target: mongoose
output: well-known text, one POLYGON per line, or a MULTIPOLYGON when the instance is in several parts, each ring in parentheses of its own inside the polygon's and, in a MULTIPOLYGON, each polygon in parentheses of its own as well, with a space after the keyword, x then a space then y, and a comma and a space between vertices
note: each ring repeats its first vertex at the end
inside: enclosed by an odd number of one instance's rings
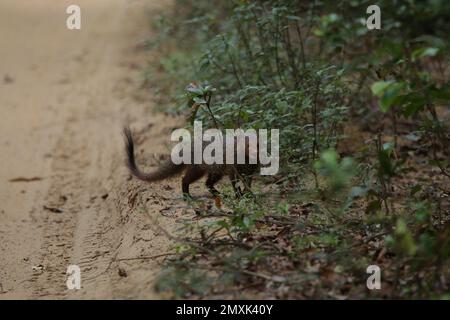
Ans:
POLYGON ((242 196, 243 192, 236 184, 242 176, 244 182, 244 192, 249 192, 251 185, 251 175, 256 172, 259 166, 258 164, 248 164, 248 144, 246 144, 246 164, 193 164, 174 164, 170 159, 159 166, 159 168, 149 173, 143 173, 136 165, 134 153, 134 144, 131 132, 129 128, 125 128, 124 131, 125 138, 127 159, 126 164, 132 175, 141 180, 151 182, 163 180, 175 175, 185 172, 182 181, 182 188, 183 196, 189 198, 189 188, 190 184, 207 175, 206 186, 210 192, 215 197, 219 195, 219 191, 214 187, 216 183, 220 181, 223 176, 228 176, 231 182, 236 197, 242 196))

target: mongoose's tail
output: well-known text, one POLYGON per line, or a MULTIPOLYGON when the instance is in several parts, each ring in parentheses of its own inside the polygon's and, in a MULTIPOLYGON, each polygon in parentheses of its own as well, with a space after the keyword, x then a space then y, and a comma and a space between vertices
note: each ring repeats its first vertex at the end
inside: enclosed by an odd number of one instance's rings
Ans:
POLYGON ((170 159, 159 167, 159 168, 149 173, 144 173, 140 171, 136 164, 135 160, 134 151, 134 144, 130 129, 127 126, 124 130, 127 158, 126 164, 132 174, 139 179, 145 181, 150 182, 162 180, 175 175, 183 171, 184 167, 184 164, 179 165, 173 164, 170 159))

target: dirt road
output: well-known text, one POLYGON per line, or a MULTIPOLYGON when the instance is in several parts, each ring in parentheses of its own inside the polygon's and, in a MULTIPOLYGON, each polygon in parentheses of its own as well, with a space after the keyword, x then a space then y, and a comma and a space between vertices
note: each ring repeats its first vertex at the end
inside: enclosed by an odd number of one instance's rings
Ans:
POLYGON ((141 154, 149 169, 160 153, 165 153, 170 131, 176 124, 174 120, 151 112, 151 96, 140 87, 142 71, 148 57, 138 44, 152 35, 148 29, 150 14, 156 15, 157 9, 169 6, 169 1, 118 0, 34 1, 2 0, 0 6, 0 109, 0 299, 19 298, 156 298, 152 286, 162 258, 136 260, 135 257, 163 254, 170 249, 167 238, 152 227, 151 215, 165 228, 172 231, 182 209, 168 212, 167 208, 177 208, 179 187, 176 180, 150 186, 131 180, 123 164, 123 142, 120 132, 124 124, 130 124, 137 134, 141 154), (81 7, 82 30, 67 30, 66 25, 66 7, 74 2, 81 7), (71 263, 80 266, 82 290, 68 290, 66 284, 66 269, 71 263))

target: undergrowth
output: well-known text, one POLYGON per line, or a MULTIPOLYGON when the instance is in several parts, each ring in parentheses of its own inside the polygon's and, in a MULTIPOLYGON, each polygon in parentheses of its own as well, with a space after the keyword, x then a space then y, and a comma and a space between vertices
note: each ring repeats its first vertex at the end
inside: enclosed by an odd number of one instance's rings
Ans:
POLYGON ((160 59, 145 72, 145 80, 157 90, 161 111, 201 120, 206 127, 280 129, 280 172, 275 176, 260 178, 251 196, 235 199, 230 189, 222 188, 223 207, 206 206, 202 203, 191 203, 196 215, 193 223, 187 222, 182 237, 177 238, 177 256, 167 259, 156 288, 172 297, 279 298, 449 298, 450 283, 449 165, 448 104, 450 93, 448 81, 449 32, 449 4, 444 1, 378 1, 382 11, 382 29, 371 31, 363 24, 369 2, 364 0, 352 1, 225 1, 218 4, 207 1, 176 0, 172 11, 155 23, 160 35, 148 43, 150 48, 160 59), (382 290, 367 290, 368 265, 381 267, 382 290), (194 106, 198 107, 198 113, 191 115, 194 106))

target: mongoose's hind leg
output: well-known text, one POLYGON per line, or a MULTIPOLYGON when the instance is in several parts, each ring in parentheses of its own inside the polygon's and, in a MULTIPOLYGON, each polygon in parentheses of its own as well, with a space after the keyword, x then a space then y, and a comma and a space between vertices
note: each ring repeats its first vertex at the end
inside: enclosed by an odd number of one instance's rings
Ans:
POLYGON ((194 182, 201 178, 204 174, 204 171, 197 167, 191 167, 187 169, 185 174, 182 180, 182 188, 183 196, 189 198, 190 198, 189 189, 189 185, 194 182))
POLYGON ((219 192, 214 186, 222 177, 222 175, 220 174, 216 174, 210 173, 205 183, 208 189, 214 197, 218 196, 220 194, 219 192))

